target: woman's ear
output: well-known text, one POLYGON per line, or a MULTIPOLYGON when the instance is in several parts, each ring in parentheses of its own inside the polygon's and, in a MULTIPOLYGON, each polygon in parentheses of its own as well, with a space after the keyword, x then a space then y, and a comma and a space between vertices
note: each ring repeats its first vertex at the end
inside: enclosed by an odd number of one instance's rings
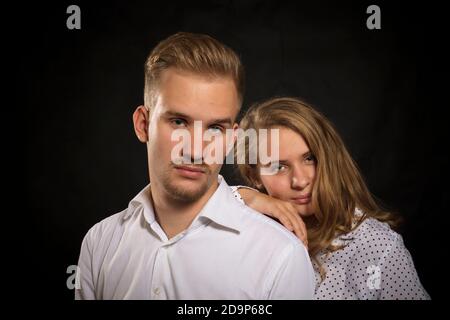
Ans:
POLYGON ((133 117, 134 129, 137 137, 141 142, 146 143, 148 140, 148 135, 149 115, 149 111, 145 106, 141 105, 140 106, 139 105, 135 111, 134 110, 133 117))
POLYGON ((250 178, 251 182, 255 187, 257 189, 260 191, 261 191, 265 190, 262 183, 260 177, 259 179, 259 175, 254 172, 252 172, 250 178))
POLYGON ((266 192, 265 188, 261 182, 257 181, 255 181, 255 184, 254 184, 256 188, 257 189, 261 192, 266 192))

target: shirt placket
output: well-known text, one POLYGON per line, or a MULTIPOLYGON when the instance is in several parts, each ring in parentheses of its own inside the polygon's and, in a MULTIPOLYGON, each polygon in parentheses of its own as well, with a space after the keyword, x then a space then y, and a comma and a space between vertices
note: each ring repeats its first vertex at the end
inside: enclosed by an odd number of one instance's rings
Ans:
POLYGON ((184 234, 180 234, 175 237, 167 241, 160 246, 157 250, 153 270, 153 276, 151 280, 151 299, 156 300, 164 300, 168 299, 168 292, 166 292, 165 288, 168 288, 168 284, 163 283, 167 276, 167 272, 169 272, 168 261, 168 254, 171 247, 184 236, 184 234))
POLYGON ((163 285, 162 281, 163 277, 163 268, 164 270, 163 263, 165 257, 166 259, 166 247, 163 245, 157 250, 155 259, 153 277, 151 280, 151 298, 154 300, 160 300, 166 298, 166 294, 163 289, 163 285))

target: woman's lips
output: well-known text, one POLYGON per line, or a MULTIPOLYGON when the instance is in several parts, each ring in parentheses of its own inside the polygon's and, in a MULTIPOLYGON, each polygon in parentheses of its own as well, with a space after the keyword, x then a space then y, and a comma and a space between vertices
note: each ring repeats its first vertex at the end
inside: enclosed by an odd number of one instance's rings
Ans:
POLYGON ((311 194, 305 194, 307 195, 298 196, 300 197, 291 198, 291 201, 297 204, 306 204, 310 202, 311 200, 311 194))

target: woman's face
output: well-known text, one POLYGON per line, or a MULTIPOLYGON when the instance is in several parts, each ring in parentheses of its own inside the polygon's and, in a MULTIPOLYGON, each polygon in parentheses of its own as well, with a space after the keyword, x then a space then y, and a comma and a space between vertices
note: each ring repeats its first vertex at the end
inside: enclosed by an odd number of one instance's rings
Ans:
MULTIPOLYGON (((261 171, 260 179, 269 195, 279 199, 291 202, 296 206, 301 216, 311 216, 314 212, 311 200, 316 171, 316 161, 309 149, 302 136, 290 129, 283 127, 277 127, 279 130, 279 164, 274 163, 263 166, 264 170, 261 171)), ((273 154, 272 149, 277 145, 268 141, 268 154, 273 154)))

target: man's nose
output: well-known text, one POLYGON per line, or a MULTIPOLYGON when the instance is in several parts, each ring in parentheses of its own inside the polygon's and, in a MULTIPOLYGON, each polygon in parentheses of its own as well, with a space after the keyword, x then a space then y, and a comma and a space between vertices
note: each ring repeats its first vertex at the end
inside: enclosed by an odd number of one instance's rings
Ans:
POLYGON ((200 164, 203 163, 203 151, 205 147, 205 143, 203 138, 204 132, 203 126, 201 121, 195 121, 194 126, 194 127, 191 131, 190 136, 191 134, 191 143, 190 156, 192 163, 196 164, 200 164))

